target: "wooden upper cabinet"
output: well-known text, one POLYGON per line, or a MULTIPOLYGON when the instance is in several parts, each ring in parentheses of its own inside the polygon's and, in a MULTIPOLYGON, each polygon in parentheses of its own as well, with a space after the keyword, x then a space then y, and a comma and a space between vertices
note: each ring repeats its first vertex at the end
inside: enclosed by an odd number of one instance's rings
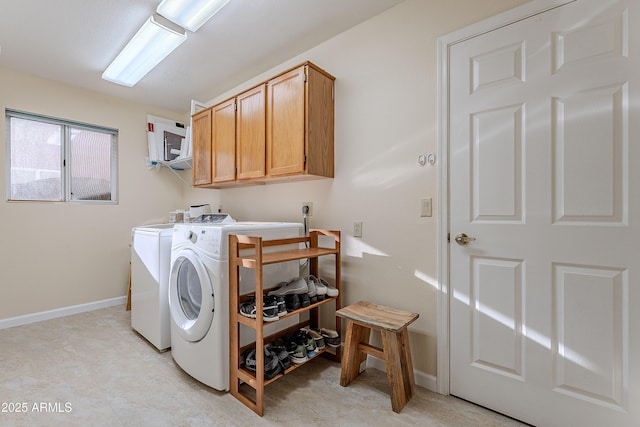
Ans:
POLYGON ((312 175, 322 177, 334 177, 334 126, 333 77, 310 63, 306 63, 273 79, 268 82, 267 107, 267 177, 280 177, 296 175, 312 175))
POLYGON ((236 161, 235 154, 235 138, 236 130, 235 107, 235 98, 212 107, 212 136, 211 140, 212 160, 212 183, 226 182, 235 180, 236 161))
POLYGON ((192 155, 193 159, 192 174, 192 181, 194 186, 205 185, 210 185, 212 181, 211 166, 212 157, 211 144, 211 108, 192 115, 192 155))
POLYGON ((218 188, 274 181, 292 180, 334 176, 334 101, 333 97, 334 77, 308 62, 193 116, 193 186, 218 188))
POLYGON ((236 115, 236 152, 237 180, 260 178, 265 176, 265 170, 266 110, 266 83, 238 95, 236 99, 237 110, 236 115))

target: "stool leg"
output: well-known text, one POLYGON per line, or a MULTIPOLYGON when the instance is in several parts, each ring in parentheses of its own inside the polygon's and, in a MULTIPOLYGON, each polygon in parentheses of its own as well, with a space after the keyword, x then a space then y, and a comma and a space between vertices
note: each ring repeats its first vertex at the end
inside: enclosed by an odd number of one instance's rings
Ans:
POLYGON ((405 358, 403 354, 403 348, 401 334, 396 332, 382 331, 382 337, 384 352, 386 360, 387 373, 388 381, 390 388, 391 405, 394 412, 399 413, 408 401, 410 397, 407 392, 407 387, 405 384, 405 372, 406 365, 405 358))
POLYGON ((347 326, 341 370, 340 383, 341 386, 346 386, 354 380, 360 374, 359 369, 360 365, 366 358, 366 354, 359 351, 358 347, 360 342, 369 343, 370 329, 356 324, 349 319, 347 326))
POLYGON ((405 386, 405 390, 408 400, 414 394, 416 390, 415 379, 413 369, 411 353, 410 349, 408 329, 404 328, 401 332, 401 351, 404 356, 402 361, 403 363, 402 369, 404 386, 405 386))

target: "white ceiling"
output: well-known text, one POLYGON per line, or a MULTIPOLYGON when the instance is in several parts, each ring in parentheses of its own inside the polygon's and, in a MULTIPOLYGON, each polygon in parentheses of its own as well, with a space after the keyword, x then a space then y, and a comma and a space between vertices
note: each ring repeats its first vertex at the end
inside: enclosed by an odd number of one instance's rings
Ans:
POLYGON ((190 99, 206 101, 399 3, 404 0, 233 0, 196 33, 188 33, 188 40, 180 46, 133 88, 122 87, 100 79, 104 70, 149 16, 153 14, 160 0, 0 0, 0 67, 20 71, 76 86, 179 112, 189 111, 190 99))

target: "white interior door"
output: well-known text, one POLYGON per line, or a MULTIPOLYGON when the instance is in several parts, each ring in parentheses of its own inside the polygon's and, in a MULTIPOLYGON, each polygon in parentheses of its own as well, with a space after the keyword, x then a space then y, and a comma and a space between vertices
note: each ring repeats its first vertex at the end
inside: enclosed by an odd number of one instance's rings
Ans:
POLYGON ((639 114, 640 0, 580 0, 453 45, 450 49, 449 135, 450 325, 450 393, 539 426, 640 426, 640 167, 639 114), (462 246, 453 241, 459 232, 476 239, 462 246))

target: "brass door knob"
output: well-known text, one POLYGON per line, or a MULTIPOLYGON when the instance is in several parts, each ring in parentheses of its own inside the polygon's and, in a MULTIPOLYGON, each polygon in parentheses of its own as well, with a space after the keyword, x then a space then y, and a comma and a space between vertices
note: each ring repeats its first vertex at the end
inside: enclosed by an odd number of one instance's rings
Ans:
POLYGON ((456 243, 462 246, 468 245, 471 242, 476 240, 476 238, 472 237, 470 237, 464 233, 460 233, 456 235, 454 239, 456 243))

